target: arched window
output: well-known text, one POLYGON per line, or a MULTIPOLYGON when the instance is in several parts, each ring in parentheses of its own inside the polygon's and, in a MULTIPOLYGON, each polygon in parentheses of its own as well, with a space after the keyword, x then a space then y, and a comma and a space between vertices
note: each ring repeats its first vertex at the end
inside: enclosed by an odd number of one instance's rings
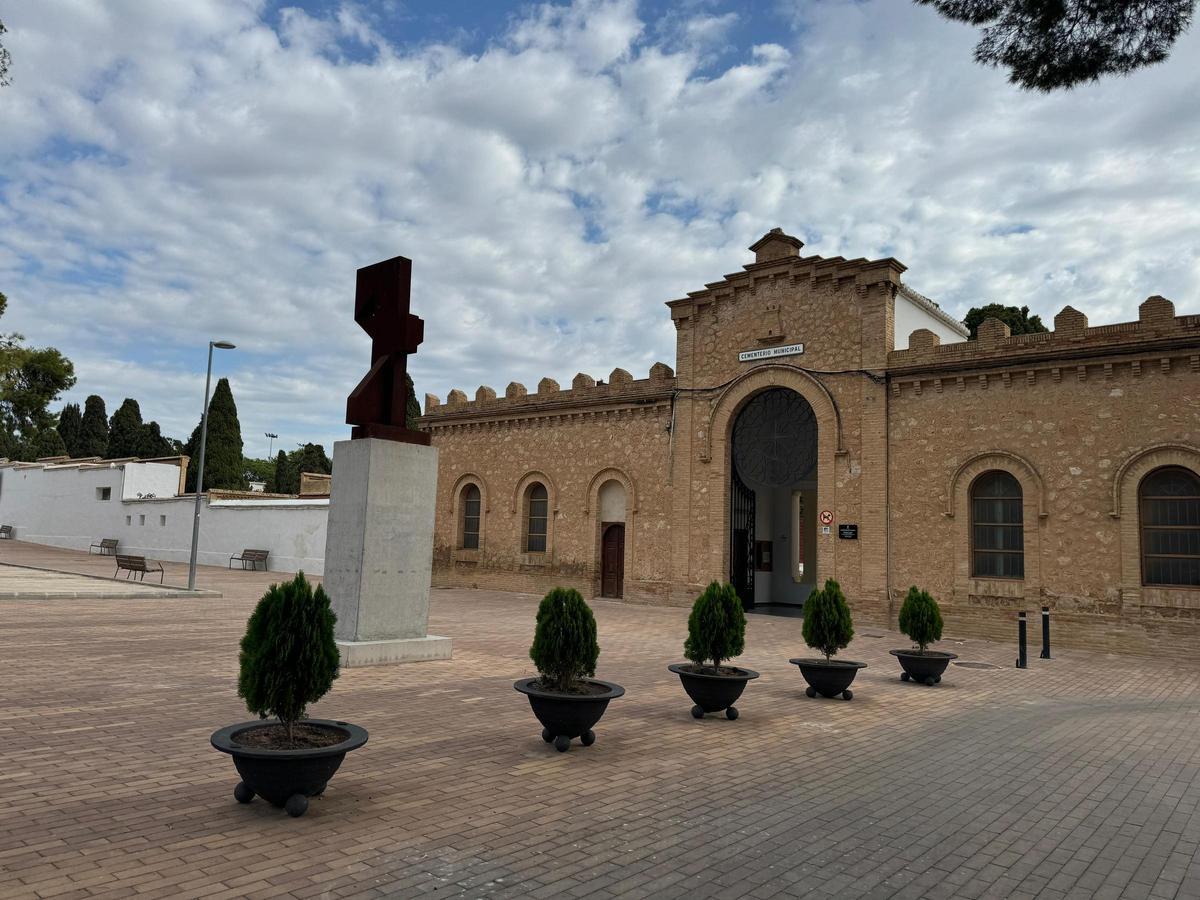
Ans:
POLYGON ((469 484, 461 491, 461 548, 466 549, 478 549, 480 541, 480 530, 481 496, 479 487, 474 484, 469 484))
POLYGON ((1005 471, 993 470, 982 474, 975 479, 970 490, 972 538, 972 576, 977 577, 1020 579, 1024 578, 1023 550, 1024 546, 1023 525, 1023 499, 1021 486, 1014 476, 1005 471))
POLYGON ((526 552, 545 552, 547 548, 548 494, 546 487, 542 484, 536 482, 529 487, 527 492, 526 529, 526 552))
POLYGON ((1173 466, 1157 469, 1146 476, 1139 487, 1142 569, 1142 580, 1144 585, 1199 587, 1200 583, 1200 479, 1188 469, 1173 466))

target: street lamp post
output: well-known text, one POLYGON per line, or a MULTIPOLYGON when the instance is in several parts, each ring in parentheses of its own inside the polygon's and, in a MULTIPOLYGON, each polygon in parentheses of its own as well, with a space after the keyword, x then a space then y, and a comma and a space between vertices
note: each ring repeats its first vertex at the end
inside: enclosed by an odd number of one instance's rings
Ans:
POLYGON ((204 473, 208 413, 213 353, 213 349, 235 349, 235 345, 226 341, 210 341, 208 345, 208 358, 204 399, 201 424, 193 524, 188 580, 188 590, 194 590, 198 550, 199 530, 204 473))
POLYGON ((273 441, 278 438, 278 434, 274 433, 264 433, 264 437, 265 436, 269 438, 269 446, 268 459, 272 458, 273 452, 273 441))

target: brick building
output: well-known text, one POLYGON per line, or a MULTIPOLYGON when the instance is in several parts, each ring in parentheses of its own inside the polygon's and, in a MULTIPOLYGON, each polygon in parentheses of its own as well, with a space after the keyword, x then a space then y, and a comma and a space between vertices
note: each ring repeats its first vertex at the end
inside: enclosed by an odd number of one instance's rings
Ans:
POLYGON ((909 584, 926 587, 942 602, 948 634, 1010 637, 1016 610, 1055 609, 1059 640, 1137 652, 1195 650, 1200 638, 1200 315, 1176 316, 1171 301, 1153 296, 1140 306, 1139 321, 1089 328, 1084 314, 1068 306, 1057 315, 1051 333, 1015 336, 999 321, 987 320, 973 342, 959 323, 903 283, 899 261, 801 256, 802 242, 775 229, 752 246, 756 262, 667 305, 677 330, 676 370, 658 362, 643 380, 617 368, 603 382, 579 373, 567 390, 544 378, 533 393, 513 382, 502 395, 480 386, 473 401, 455 389, 444 404, 428 394, 423 422, 440 454, 434 583, 542 592, 557 584, 634 602, 688 604, 712 578, 731 580, 748 606, 800 605, 813 585, 833 576, 841 583, 859 621, 892 625, 909 584))

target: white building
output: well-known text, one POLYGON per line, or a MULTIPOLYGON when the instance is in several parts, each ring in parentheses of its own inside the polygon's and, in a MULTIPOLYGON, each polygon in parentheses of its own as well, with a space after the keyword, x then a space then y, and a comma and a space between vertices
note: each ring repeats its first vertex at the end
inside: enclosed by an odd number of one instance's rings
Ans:
MULTIPOLYGON (((17 540, 81 550, 104 538, 117 538, 119 552, 165 561, 188 561, 195 495, 182 495, 187 459, 178 457, 154 460, 48 460, 32 463, 0 461, 0 524, 12 525, 17 540)), ((270 550, 268 568, 273 571, 323 574, 328 498, 224 497, 219 493, 203 497, 198 559, 200 564, 226 566, 230 557, 247 548, 270 550)))

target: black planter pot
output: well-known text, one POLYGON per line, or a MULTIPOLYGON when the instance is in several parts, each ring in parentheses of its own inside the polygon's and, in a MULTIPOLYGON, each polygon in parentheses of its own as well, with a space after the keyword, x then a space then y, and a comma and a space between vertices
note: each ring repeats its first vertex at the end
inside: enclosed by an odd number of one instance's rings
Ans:
POLYGON ((914 680, 931 686, 941 681, 941 676, 946 670, 950 661, 957 658, 957 654, 939 651, 905 649, 888 651, 894 656, 898 658, 904 670, 900 677, 904 681, 914 680))
POLYGON ((690 663, 668 665, 669 670, 679 676, 685 691, 695 704, 691 711, 694 718, 701 719, 707 713, 725 711, 727 718, 731 720, 738 718, 739 713, 734 704, 742 694, 748 681, 759 677, 759 673, 749 669, 734 667, 736 674, 719 675, 692 672, 690 663))
POLYGON ((809 686, 806 690, 807 697, 812 698, 819 694, 827 698, 833 698, 839 695, 845 700, 850 701, 854 694, 848 689, 859 669, 866 668, 868 664, 861 662, 838 660, 828 660, 821 658, 793 658, 788 661, 798 666, 804 678, 809 686))
POLYGON ((368 732, 359 726, 343 722, 307 718, 301 723, 345 734, 345 740, 329 746, 309 749, 279 750, 243 747, 233 741, 240 733, 278 723, 273 721, 260 720, 232 725, 214 732, 210 739, 213 747, 232 756, 242 781, 235 787, 234 796, 241 803, 250 803, 258 794, 276 807, 283 807, 293 818, 303 815, 307 808, 309 798, 320 795, 348 752, 362 746, 368 739, 368 732))
POLYGON ((542 737, 545 742, 552 743, 559 752, 567 752, 572 739, 578 737, 584 746, 589 746, 595 742, 595 733, 591 730, 603 715, 609 702, 624 695, 624 688, 617 684, 596 679, 583 679, 586 683, 606 688, 604 693, 574 695, 549 691, 535 685, 539 678, 525 678, 514 683, 514 688, 527 696, 534 714, 543 726, 542 737))

